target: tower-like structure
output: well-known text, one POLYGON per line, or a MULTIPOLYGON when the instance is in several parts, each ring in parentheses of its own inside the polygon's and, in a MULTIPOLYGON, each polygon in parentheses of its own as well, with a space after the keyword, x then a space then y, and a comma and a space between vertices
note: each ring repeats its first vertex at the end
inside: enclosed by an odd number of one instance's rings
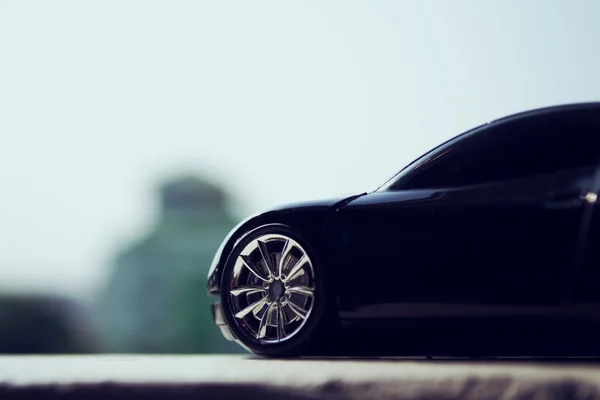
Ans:
POLYGON ((198 177, 187 176, 166 182, 160 189, 160 209, 154 228, 140 240, 124 249, 115 259, 111 278, 99 301, 100 327, 105 345, 105 352, 178 353, 239 352, 234 346, 224 340, 212 322, 206 290, 207 273, 213 257, 221 242, 236 222, 227 209, 228 196, 221 188, 198 177))

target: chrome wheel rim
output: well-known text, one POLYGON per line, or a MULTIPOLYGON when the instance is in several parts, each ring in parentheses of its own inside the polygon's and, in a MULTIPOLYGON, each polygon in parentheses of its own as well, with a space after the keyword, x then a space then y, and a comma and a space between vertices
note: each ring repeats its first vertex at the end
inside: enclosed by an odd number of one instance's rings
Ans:
POLYGON ((230 281, 229 294, 231 312, 237 325, 249 337, 262 343, 278 343, 289 339, 299 332, 308 319, 314 305, 314 274, 312 262, 307 253, 298 242, 284 235, 278 234, 265 234, 253 240, 245 246, 236 259, 230 281))

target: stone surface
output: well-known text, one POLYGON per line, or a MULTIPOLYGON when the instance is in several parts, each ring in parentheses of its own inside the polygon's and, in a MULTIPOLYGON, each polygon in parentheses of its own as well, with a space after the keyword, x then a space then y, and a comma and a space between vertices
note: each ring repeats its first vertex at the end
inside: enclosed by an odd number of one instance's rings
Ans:
POLYGON ((256 358, 249 356, 107 356, 26 356, 0 357, 0 399, 37 397, 56 398, 160 398, 167 395, 171 398, 210 398, 368 399, 600 399, 600 361, 582 360, 533 362, 529 360, 507 361, 489 360, 481 361, 382 359, 301 359, 275 360, 256 358))

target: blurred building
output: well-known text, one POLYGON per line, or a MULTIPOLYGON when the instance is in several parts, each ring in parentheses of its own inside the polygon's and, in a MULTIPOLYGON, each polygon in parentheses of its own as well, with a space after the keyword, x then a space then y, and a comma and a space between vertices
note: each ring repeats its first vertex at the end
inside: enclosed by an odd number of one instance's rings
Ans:
POLYGON ((125 248, 115 259, 111 278, 99 302, 99 327, 106 352, 147 353, 207 353, 240 352, 237 348, 225 340, 212 322, 206 288, 207 273, 213 257, 221 242, 236 222, 227 210, 228 197, 222 189, 197 177, 186 177, 165 183, 160 189, 160 210, 154 229, 136 243, 125 248))

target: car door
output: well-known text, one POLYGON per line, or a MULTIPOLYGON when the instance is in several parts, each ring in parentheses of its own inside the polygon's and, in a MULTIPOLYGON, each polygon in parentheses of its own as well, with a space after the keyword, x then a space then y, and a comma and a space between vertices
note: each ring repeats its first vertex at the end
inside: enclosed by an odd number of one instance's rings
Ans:
POLYGON ((446 145, 416 164, 395 183, 385 189, 352 201, 338 213, 339 242, 344 251, 340 259, 337 287, 343 318, 484 317, 495 316, 528 320, 540 318, 552 321, 561 313, 561 306, 576 247, 576 241, 585 208, 583 200, 594 176, 598 147, 590 147, 589 121, 573 113, 565 113, 558 116, 538 115, 493 123, 446 145))
POLYGON ((576 239, 584 209, 580 193, 585 191, 589 181, 589 169, 584 168, 561 173, 483 185, 442 189, 428 189, 370 194, 353 201, 338 213, 346 253, 344 270, 338 275, 340 299, 347 316, 418 317, 454 317, 478 314, 508 316, 518 314, 527 317, 552 313, 560 303, 574 252, 576 239))
POLYGON ((554 318, 561 303, 566 281, 575 255, 577 237, 585 207, 581 196, 591 187, 594 167, 582 167, 551 173, 520 177, 448 190, 444 199, 434 204, 435 224, 433 238, 436 250, 428 258, 424 275, 429 277, 427 285, 432 300, 455 306, 449 309, 454 316, 460 316, 463 310, 472 310, 477 314, 511 318, 554 318))
POLYGON ((586 205, 582 226, 580 230, 578 244, 579 253, 577 255, 575 266, 569 278, 568 290, 565 295, 565 313, 568 319, 567 328, 571 335, 577 338, 574 344, 582 355, 600 355, 600 303, 600 198, 600 165, 597 170, 593 189, 585 195, 586 205))

